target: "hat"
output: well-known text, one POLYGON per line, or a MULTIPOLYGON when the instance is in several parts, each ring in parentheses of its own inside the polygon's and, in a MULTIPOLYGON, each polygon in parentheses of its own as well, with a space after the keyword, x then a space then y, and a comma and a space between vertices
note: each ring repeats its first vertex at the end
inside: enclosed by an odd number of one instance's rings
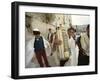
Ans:
POLYGON ((33 31, 37 31, 40 32, 39 29, 35 28, 34 27, 33 31))

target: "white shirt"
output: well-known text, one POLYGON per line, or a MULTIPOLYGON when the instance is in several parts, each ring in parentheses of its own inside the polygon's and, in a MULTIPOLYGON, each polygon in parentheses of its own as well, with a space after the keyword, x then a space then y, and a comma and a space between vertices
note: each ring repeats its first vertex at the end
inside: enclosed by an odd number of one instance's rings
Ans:
POLYGON ((68 63, 72 66, 77 66, 78 62, 79 49, 75 42, 75 41, 72 37, 68 39, 68 42, 70 50, 71 53, 69 62, 71 63, 68 63))

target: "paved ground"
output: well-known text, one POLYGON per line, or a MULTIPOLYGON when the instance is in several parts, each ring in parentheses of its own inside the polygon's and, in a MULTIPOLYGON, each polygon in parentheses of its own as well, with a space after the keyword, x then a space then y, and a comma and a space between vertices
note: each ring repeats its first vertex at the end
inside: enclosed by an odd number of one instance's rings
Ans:
MULTIPOLYGON (((33 58, 29 64, 27 68, 30 68, 39 67, 39 65, 36 58, 33 58)), ((55 60, 53 56, 48 56, 47 59, 48 57, 48 61, 50 65, 50 66, 54 67, 58 65, 55 63, 55 60)))
MULTIPOLYGON (((39 65, 36 58, 34 57, 29 64, 27 68, 36 68, 37 67, 38 69, 39 65)), ((48 56, 47 59, 48 57, 48 61, 51 67, 58 67, 60 65, 57 65, 57 62, 56 64, 54 56, 48 56)), ((71 62, 67 62, 66 61, 65 66, 69 66, 70 64, 69 63, 71 62)))

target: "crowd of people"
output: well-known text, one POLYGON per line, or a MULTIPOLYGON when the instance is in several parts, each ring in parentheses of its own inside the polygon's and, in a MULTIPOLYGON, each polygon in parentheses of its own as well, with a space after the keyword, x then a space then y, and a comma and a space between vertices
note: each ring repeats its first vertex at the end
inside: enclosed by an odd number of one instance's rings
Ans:
POLYGON ((50 29, 49 27, 48 34, 47 38, 44 38, 41 34, 40 30, 36 28, 34 29, 33 30, 34 39, 33 42, 33 49, 35 53, 35 55, 40 66, 41 67, 53 67, 49 64, 46 52, 46 48, 50 48, 48 49, 52 52, 50 52, 50 56, 54 56, 54 61, 55 61, 57 66, 74 66, 85 65, 89 65, 89 60, 90 54, 89 49, 90 49, 89 45, 90 39, 89 41, 90 36, 89 31, 90 26, 88 25, 87 24, 86 32, 81 34, 77 39, 76 36, 76 29, 75 29, 72 27, 68 28, 67 31, 63 28, 61 24, 60 25, 59 27, 56 27, 55 31, 52 31, 51 27, 50 29))

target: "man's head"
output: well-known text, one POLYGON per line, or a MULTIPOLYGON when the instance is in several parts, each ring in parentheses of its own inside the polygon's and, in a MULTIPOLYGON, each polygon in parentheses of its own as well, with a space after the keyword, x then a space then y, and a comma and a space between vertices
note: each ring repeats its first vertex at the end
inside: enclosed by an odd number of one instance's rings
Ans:
POLYGON ((52 28, 47 29, 49 30, 49 32, 53 31, 50 29, 52 28))
POLYGON ((35 28, 34 30, 33 28, 33 33, 35 36, 40 35, 40 33, 39 29, 35 28))
POLYGON ((60 27, 62 27, 62 24, 60 24, 60 27))
POLYGON ((71 29, 70 27, 67 31, 70 38, 71 37, 75 38, 75 34, 76 30, 75 29, 71 27, 71 29))
POLYGON ((89 38, 90 34, 90 25, 87 25, 86 31, 89 38))

